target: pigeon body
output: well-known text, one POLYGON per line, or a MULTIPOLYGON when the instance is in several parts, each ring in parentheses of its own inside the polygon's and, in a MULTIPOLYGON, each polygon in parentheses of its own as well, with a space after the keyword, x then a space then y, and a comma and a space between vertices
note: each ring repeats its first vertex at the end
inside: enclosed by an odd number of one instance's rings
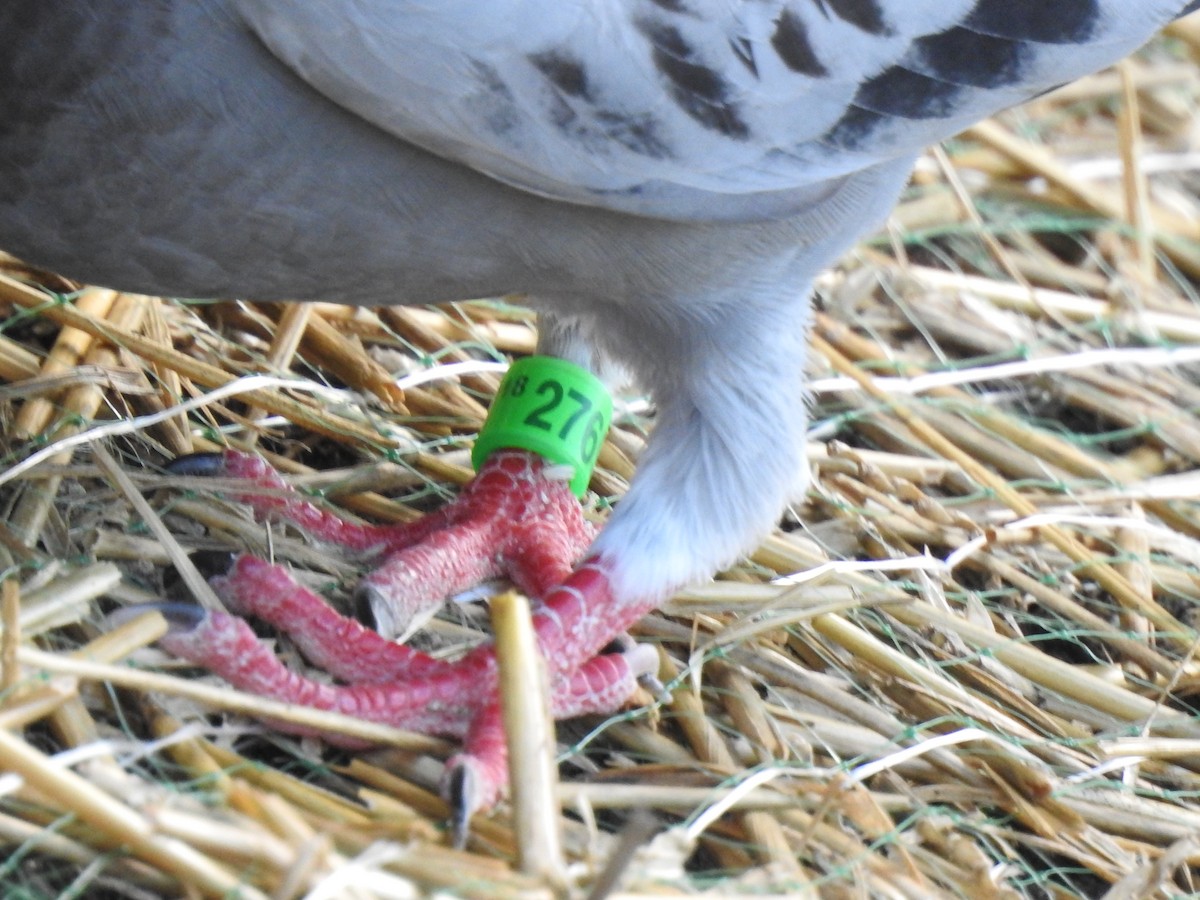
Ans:
POLYGON ((787 219, 737 223, 671 222, 541 198, 405 143, 323 96, 267 50, 235 2, 151 3, 130 9, 102 3, 56 11, 19 1, 0 10, 0 29, 23 37, 0 73, 9 90, 0 99, 0 246, 24 259, 87 281, 158 295, 337 301, 370 304, 430 302, 523 291, 546 316, 542 350, 588 365, 600 354, 618 358, 659 401, 658 437, 642 462, 639 483, 602 540, 620 551, 619 577, 631 592, 661 595, 728 562, 766 530, 803 472, 802 368, 808 284, 816 273, 886 214, 907 176, 909 159, 891 160, 805 189, 812 203, 787 219))
MULTIPOLYGON (((711 573, 754 545, 803 478, 805 328, 810 281, 889 212, 920 149, 984 116, 1114 61, 1193 5, 1181 0, 544 0, 313 3, 296 0, 100 0, 69 4, 7 0, 0 8, 6 51, 0 57, 0 249, 87 282, 162 295, 407 304, 524 292, 542 313, 542 350, 590 367, 611 356, 630 371, 659 404, 656 426, 631 490, 591 549, 621 614, 605 622, 618 630, 673 589, 711 573)), ((578 640, 572 666, 598 652, 608 637, 601 628, 578 640)))

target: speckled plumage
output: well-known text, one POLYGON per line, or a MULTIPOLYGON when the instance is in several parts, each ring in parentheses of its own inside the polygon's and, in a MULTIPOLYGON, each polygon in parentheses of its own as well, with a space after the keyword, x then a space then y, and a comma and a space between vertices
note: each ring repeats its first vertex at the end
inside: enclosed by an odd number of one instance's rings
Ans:
POLYGON ((549 4, 539 0, 516 0, 486 5, 460 0, 431 4, 314 4, 298 0, 240 0, 238 5, 267 44, 316 88, 391 133, 541 196, 636 214, 686 220, 749 220, 794 214, 811 200, 810 186, 898 155, 917 151, 990 113, 1102 66, 1128 52, 1182 9, 1182 0, 907 0, 746 0, 639 0, 549 4))
MULTIPOLYGON (((1117 59, 1195 3, 1182 0, 454 0, 420 3, 367 0, 93 0, 66 4, 5 0, 0 10, 0 248, 83 280, 146 293, 411 304, 524 291, 543 314, 543 350, 588 365, 607 355, 622 363, 656 398, 657 425, 631 490, 591 549, 592 559, 553 592, 538 622, 559 679, 584 678, 606 636, 685 582, 705 576, 754 545, 803 476, 806 296, 813 277, 887 213, 920 149, 977 119, 1117 59)), ((494 704, 474 698, 478 717, 455 720, 475 751, 496 746, 494 704)), ((400 683, 389 694, 400 711, 424 689, 400 683)), ((317 703, 330 692, 305 688, 317 703)))

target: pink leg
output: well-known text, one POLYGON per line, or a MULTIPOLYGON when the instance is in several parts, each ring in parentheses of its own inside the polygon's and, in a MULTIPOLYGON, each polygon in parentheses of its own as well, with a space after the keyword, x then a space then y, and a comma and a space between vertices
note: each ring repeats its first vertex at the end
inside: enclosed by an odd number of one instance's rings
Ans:
POLYGON ((525 451, 503 451, 493 454, 455 502, 414 524, 378 526, 347 522, 314 504, 292 489, 262 458, 229 450, 220 459, 204 458, 210 470, 251 481, 259 490, 235 495, 252 506, 258 517, 290 520, 315 537, 372 556, 384 556, 384 563, 360 581, 359 591, 370 607, 377 629, 388 638, 408 634, 437 612, 445 598, 489 579, 506 575, 530 597, 540 597, 563 581, 595 534, 565 482, 545 477, 546 462, 525 451))
POLYGON ((452 828, 455 846, 461 848, 465 842, 470 818, 476 811, 488 809, 499 800, 507 783, 507 749, 501 711, 497 702, 493 700, 478 711, 463 739, 463 749, 447 760, 442 782, 442 792, 453 810, 452 828))
MULTIPOLYGON (((476 810, 489 808, 499 799, 507 782, 507 747, 499 704, 494 702, 480 709, 467 731, 462 750, 447 761, 443 790, 456 812, 455 831, 458 841, 465 834, 466 820, 476 810)), ((619 709, 631 695, 640 675, 657 670, 657 652, 648 647, 640 647, 628 654, 611 654, 593 658, 566 679, 557 679, 552 691, 551 713, 555 720, 588 714, 607 714, 619 709)))
MULTIPOLYGON (((161 641, 164 648, 217 674, 244 691, 315 709, 326 709, 410 730, 464 738, 463 749, 446 763, 445 789, 456 808, 458 829, 474 811, 493 805, 505 789, 507 755, 496 693, 496 668, 491 647, 485 647, 452 665, 408 650, 427 670, 422 678, 397 682, 332 685, 317 682, 285 667, 242 619, 222 612, 199 613, 195 620, 174 621, 175 628, 161 641)), ((554 678, 551 711, 555 719, 591 713, 611 713, 629 698, 639 675, 652 670, 658 658, 652 649, 643 646, 630 653, 609 654, 588 660, 576 672, 554 678)), ((279 568, 242 556, 245 580, 269 582, 271 590, 282 585, 279 568)), ((324 630, 326 636, 359 630, 359 637, 372 634, 351 620, 341 618, 334 631, 324 630)), ((274 722, 284 731, 312 733, 285 722, 274 722)), ((333 743, 356 746, 334 734, 322 734, 333 743)), ((271 605, 274 611, 287 610, 285 605, 271 605)))
POLYGON ((443 598, 492 578, 508 576, 523 593, 539 599, 566 578, 596 532, 582 516, 579 504, 564 482, 545 478, 545 461, 525 451, 506 451, 493 454, 455 504, 454 523, 427 537, 417 545, 390 553, 380 566, 361 580, 359 590, 370 606, 376 629, 386 636, 407 635, 436 612, 443 598))
POLYGON ((534 616, 535 629, 543 655, 557 665, 560 671, 573 671, 595 656, 611 641, 660 604, 660 598, 652 595, 625 599, 614 594, 609 573, 610 565, 603 557, 593 555, 581 562, 569 577, 547 595, 541 608, 534 616))
MULTIPOLYGON (((415 526, 377 527, 348 524, 301 498, 258 458, 231 453, 219 463, 227 474, 243 475, 276 493, 245 495, 259 513, 294 520, 318 537, 361 551, 387 556, 381 573, 364 578, 364 588, 386 609, 413 604, 408 597, 433 591, 440 595, 503 571, 542 602, 535 614, 535 629, 554 682, 553 711, 556 717, 614 710, 631 694, 638 676, 654 670, 657 656, 648 648, 601 656, 595 655, 655 604, 657 596, 626 603, 614 595, 607 561, 593 556, 572 572, 571 563, 594 534, 564 482, 545 477, 543 461, 521 450, 495 453, 456 503, 415 526)), ((238 610, 267 620, 294 636, 309 659, 349 684, 331 687, 289 671, 240 619, 224 614, 200 615, 176 614, 176 627, 163 642, 167 649, 206 667, 240 687, 273 698, 430 733, 466 737, 464 749, 448 766, 447 786, 460 801, 463 814, 494 802, 505 782, 505 750, 496 697, 496 665, 492 646, 480 646, 455 663, 443 662, 391 642, 335 612, 320 597, 295 583, 286 569, 242 556, 227 575, 213 582, 238 610)))
POLYGON ((630 698, 641 676, 656 674, 658 667, 658 652, 648 645, 635 645, 631 651, 605 654, 590 659, 561 683, 555 684, 552 696, 552 714, 556 720, 591 714, 608 714, 618 709, 630 698))
POLYGON ((288 633, 313 665, 348 683, 394 682, 404 678, 426 679, 449 671, 449 664, 383 638, 357 621, 339 614, 319 596, 293 579, 287 569, 250 556, 239 556, 226 575, 211 579, 214 587, 238 614, 259 618, 288 633))
MULTIPOLYGON (((494 692, 495 674, 491 660, 482 658, 454 665, 435 677, 406 681, 339 686, 320 683, 288 669, 240 618, 220 612, 200 613, 196 619, 181 623, 176 617, 173 630, 159 642, 170 652, 211 670, 242 690, 292 704, 332 711, 423 733, 462 736, 480 705, 494 692)), ((337 742, 337 735, 325 735, 337 742)))
POLYGON ((496 542, 491 522, 468 521, 455 524, 428 536, 417 545, 388 554, 381 564, 360 580, 357 591, 360 601, 369 611, 373 627, 384 637, 405 640, 438 612, 449 596, 505 574, 503 560, 495 551, 496 542))
POLYGON ((450 523, 453 504, 411 523, 385 526, 368 525, 345 521, 334 513, 315 504, 289 485, 278 472, 259 456, 227 449, 223 454, 199 454, 195 457, 184 457, 171 466, 174 471, 226 476, 245 480, 254 489, 231 495, 237 500, 250 506, 260 520, 274 519, 292 522, 316 539, 338 545, 367 556, 374 556, 415 543, 450 523))
MULTIPOLYGON (((287 570, 250 556, 240 556, 227 575, 213 579, 214 586, 239 612, 261 618, 288 633, 313 665, 350 684, 400 683, 403 678, 423 682, 457 676, 465 667, 478 673, 490 670, 491 645, 483 645, 458 664, 437 659, 384 639, 354 620, 337 613, 317 595, 293 580, 287 570)), ((253 691, 258 679, 270 686, 270 695, 285 701, 310 704, 303 694, 307 687, 294 688, 272 668, 279 662, 235 616, 216 614, 204 620, 205 631, 185 632, 178 628, 169 638, 184 656, 253 691), (271 664, 262 668, 263 652, 267 653, 271 664), (247 650, 247 639, 255 640, 254 650, 247 650)), ((653 671, 658 660, 652 648, 637 645, 629 652, 587 657, 575 670, 562 667, 563 658, 555 658, 556 686, 552 709, 556 718, 613 710, 631 694, 636 683, 628 679, 653 671)), ((544 612, 534 617, 540 631, 546 629, 544 612)), ((613 636, 602 632, 595 640, 611 641, 613 636)), ((606 587, 606 582, 596 579, 594 585, 606 587)), ((596 618, 597 627, 603 627, 603 619, 596 618)))

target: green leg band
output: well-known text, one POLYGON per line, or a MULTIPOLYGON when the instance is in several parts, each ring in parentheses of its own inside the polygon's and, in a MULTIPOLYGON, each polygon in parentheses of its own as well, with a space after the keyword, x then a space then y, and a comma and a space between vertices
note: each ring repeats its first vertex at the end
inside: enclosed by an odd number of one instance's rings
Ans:
POLYGON ((506 373, 472 452, 472 462, 477 470, 493 451, 508 448, 525 449, 537 453, 552 463, 570 465, 575 470, 569 484, 576 496, 583 497, 612 418, 612 400, 604 385, 590 372, 564 360, 544 355, 517 360, 506 373))

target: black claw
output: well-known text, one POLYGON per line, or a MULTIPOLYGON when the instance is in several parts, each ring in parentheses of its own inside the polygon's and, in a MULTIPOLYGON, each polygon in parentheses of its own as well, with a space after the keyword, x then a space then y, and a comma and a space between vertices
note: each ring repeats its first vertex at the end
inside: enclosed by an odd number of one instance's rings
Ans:
POLYGON ((193 476, 203 476, 208 477, 221 475, 224 470, 224 454, 219 452, 197 452, 178 457, 164 466, 165 471, 172 475, 193 476))
POLYGON ((235 552, 226 550, 214 549, 210 550, 197 550, 189 554, 189 558, 200 573, 207 579, 217 576, 223 576, 230 572, 239 554, 235 552))
POLYGON ((453 847, 457 850, 465 850, 470 833, 470 822, 474 805, 471 801, 473 787, 471 783, 472 773, 467 766, 452 763, 445 776, 443 792, 451 808, 450 823, 453 847))
MULTIPOLYGON (((213 549, 209 550, 197 550, 190 553, 189 558, 199 573, 206 579, 227 574, 233 566, 238 554, 231 551, 213 549)), ((190 588, 176 567, 172 566, 163 572, 163 593, 171 602, 176 598, 191 598, 190 588)))
POLYGON ((636 645, 635 639, 627 632, 621 632, 613 637, 601 650, 601 654, 625 653, 633 649, 636 645))
POLYGON ((173 631, 189 631, 199 626, 208 616, 207 610, 197 604, 185 603, 163 603, 149 605, 154 609, 162 614, 173 631))
POLYGON ((188 603, 177 603, 164 601, 133 605, 119 609, 109 615, 108 619, 109 625, 116 626, 124 624, 147 612, 158 612, 164 616, 172 632, 184 632, 192 630, 200 625, 208 615, 207 611, 199 605, 188 603))
POLYGON ((365 627, 374 631, 378 630, 378 623, 371 604, 369 591, 359 590, 354 593, 354 618, 365 627))

